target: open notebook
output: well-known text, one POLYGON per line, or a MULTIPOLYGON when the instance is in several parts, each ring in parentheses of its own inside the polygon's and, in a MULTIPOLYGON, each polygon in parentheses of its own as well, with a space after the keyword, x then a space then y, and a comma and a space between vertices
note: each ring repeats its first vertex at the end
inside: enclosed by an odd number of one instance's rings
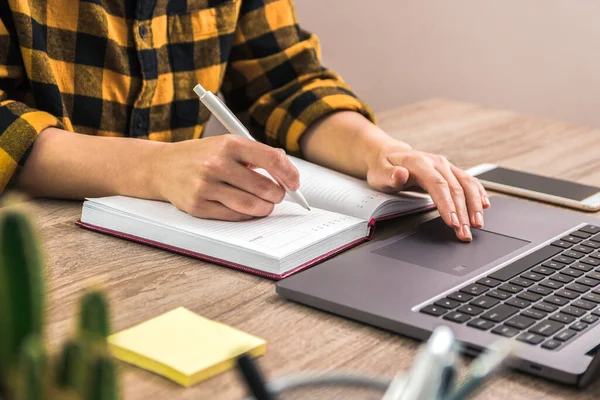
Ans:
POLYGON ((287 199, 275 207, 273 213, 267 217, 243 222, 229 222, 195 218, 177 209, 169 203, 118 196, 87 199, 83 205, 80 226, 235 268, 273 279, 280 279, 332 256, 369 238, 376 221, 433 208, 433 204, 428 196, 413 194, 389 195, 372 190, 366 182, 290 156, 301 175, 301 190, 311 207, 310 212, 287 199))

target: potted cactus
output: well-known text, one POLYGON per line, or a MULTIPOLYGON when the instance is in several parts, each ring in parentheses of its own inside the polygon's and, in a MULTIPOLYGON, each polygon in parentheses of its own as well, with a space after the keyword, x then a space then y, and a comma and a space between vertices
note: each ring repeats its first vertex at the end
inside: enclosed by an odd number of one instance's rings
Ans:
POLYGON ((109 333, 109 317, 106 299, 101 291, 89 291, 81 301, 77 335, 63 346, 62 350, 53 361, 48 356, 43 342, 44 326, 44 285, 42 255, 30 218, 21 208, 9 207, 0 210, 0 400, 52 400, 56 399, 91 400, 114 400, 118 398, 116 366, 107 349, 107 337, 109 333))

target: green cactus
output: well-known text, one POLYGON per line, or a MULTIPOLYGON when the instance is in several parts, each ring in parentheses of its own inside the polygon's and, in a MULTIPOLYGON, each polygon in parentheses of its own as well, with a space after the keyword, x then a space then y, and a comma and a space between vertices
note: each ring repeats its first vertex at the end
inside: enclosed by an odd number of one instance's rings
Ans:
POLYGON ((14 383, 16 385, 15 390, 15 400, 39 400, 44 398, 46 363, 47 361, 44 347, 40 337, 36 335, 32 335, 25 340, 22 346, 19 357, 17 367, 18 376, 14 383))
POLYGON ((3 211, 0 216, 0 310, 2 317, 0 332, 0 377, 8 372, 9 365, 15 361, 21 346, 29 335, 42 335, 44 304, 44 291, 42 273, 42 259, 33 227, 26 214, 16 209, 8 209, 3 211))
POLYGON ((107 338, 110 332, 108 307, 104 294, 99 291, 90 291, 81 301, 78 338, 67 342, 55 364, 56 370, 51 374, 47 374, 47 361, 43 341, 44 289, 42 271, 42 256, 32 224, 26 214, 16 208, 0 209, 0 400, 74 400, 83 399, 114 400, 119 398, 116 369, 108 351, 107 338), (53 379, 48 379, 47 375, 53 375, 53 379))
POLYGON ((57 362, 56 381, 57 386, 62 389, 72 389, 77 390, 81 387, 83 382, 84 360, 84 349, 81 343, 77 341, 71 340, 64 345, 62 353, 57 362))
POLYGON ((89 378, 88 390, 86 400, 114 400, 118 399, 117 373, 115 364, 112 358, 107 354, 97 358, 91 367, 89 378))
POLYGON ((89 338, 106 340, 110 333, 109 318, 107 302, 103 293, 97 291, 93 291, 86 294, 81 302, 80 321, 80 334, 89 338))

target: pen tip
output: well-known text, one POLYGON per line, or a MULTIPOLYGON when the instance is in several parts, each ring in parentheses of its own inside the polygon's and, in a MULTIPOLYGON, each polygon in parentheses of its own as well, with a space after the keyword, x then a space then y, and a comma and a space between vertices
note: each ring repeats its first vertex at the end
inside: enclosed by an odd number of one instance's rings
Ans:
POLYGON ((311 211, 310 207, 308 206, 304 207, 309 211, 311 211))

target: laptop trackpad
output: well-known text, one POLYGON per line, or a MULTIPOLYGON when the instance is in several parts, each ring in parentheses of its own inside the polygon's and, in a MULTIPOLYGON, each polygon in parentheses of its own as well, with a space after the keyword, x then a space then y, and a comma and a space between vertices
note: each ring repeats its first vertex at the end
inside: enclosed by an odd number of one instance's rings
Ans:
POLYGON ((438 217, 419 226, 414 233, 377 249, 372 252, 377 254, 457 276, 463 276, 526 245, 531 242, 483 230, 472 230, 473 241, 469 243, 460 242, 456 237, 454 230, 446 226, 442 219, 438 217))

